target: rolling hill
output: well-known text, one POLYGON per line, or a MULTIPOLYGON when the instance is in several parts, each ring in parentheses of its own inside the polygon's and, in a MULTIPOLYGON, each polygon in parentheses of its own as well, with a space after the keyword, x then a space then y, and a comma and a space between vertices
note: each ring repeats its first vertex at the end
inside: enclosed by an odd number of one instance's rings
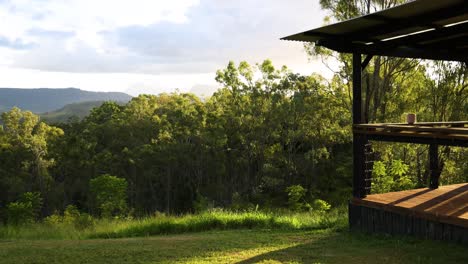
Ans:
POLYGON ((71 117, 77 117, 78 119, 82 119, 88 115, 92 109, 101 105, 105 101, 86 101, 88 102, 73 103, 65 106, 57 110, 49 112, 41 113, 40 115, 41 119, 49 123, 67 122, 71 117))
MULTIPOLYGON (((15 106, 24 110, 29 110, 36 113, 56 112, 62 110, 61 112, 79 108, 81 112, 85 107, 96 106, 96 101, 107 101, 128 102, 133 97, 127 94, 118 92, 96 92, 86 91, 75 88, 53 89, 48 88, 28 89, 4 88, 0 88, 0 112, 7 111, 15 106), (82 103, 83 102, 88 102, 87 104, 81 105, 80 104, 68 107, 67 109, 60 109, 70 104, 82 103)), ((88 112, 92 107, 87 110, 88 112)))

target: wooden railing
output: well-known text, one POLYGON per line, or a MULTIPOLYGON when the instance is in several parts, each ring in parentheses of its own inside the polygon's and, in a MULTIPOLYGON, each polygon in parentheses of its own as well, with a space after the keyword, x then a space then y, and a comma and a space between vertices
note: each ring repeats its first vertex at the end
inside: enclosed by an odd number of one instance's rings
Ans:
POLYGON ((424 122, 412 124, 400 123, 365 124, 357 124, 353 126, 353 132, 359 134, 363 134, 370 140, 374 140, 402 142, 426 144, 449 145, 467 147, 468 145, 468 121, 459 121, 455 122, 424 122))
POLYGON ((366 146, 370 146, 369 141, 373 140, 378 141, 397 142, 423 144, 429 145, 429 161, 431 174, 429 188, 438 188, 440 174, 438 150, 439 145, 468 147, 468 121, 457 121, 455 122, 421 122, 412 124, 402 123, 357 124, 353 125, 354 140, 357 148, 354 152, 355 158, 355 172, 353 188, 354 197, 361 198, 369 194, 372 169, 367 165, 371 163, 366 155, 366 146))

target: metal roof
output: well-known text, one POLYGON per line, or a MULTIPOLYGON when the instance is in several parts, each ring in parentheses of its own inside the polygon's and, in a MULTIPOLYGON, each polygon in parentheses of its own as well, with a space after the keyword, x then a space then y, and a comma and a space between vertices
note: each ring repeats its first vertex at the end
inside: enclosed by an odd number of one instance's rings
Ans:
POLYGON ((308 42, 314 42, 318 45, 343 53, 356 53, 386 56, 414 58, 468 62, 468 0, 417 0, 388 9, 342 22, 337 23, 282 38, 284 40, 288 40, 308 42))

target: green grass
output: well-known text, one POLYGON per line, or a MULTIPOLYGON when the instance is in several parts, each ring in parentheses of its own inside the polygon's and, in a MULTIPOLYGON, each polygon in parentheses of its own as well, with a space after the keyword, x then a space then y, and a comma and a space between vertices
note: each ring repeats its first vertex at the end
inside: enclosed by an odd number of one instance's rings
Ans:
POLYGON ((212 211, 195 215, 173 216, 167 216, 161 215, 132 220, 97 220, 95 226, 83 230, 75 228, 74 225, 38 223, 20 227, 8 226, 0 227, 0 239, 77 239, 100 238, 114 238, 137 237, 167 234, 174 234, 198 232, 214 230, 255 229, 298 230, 306 230, 330 228, 342 228, 346 226, 347 222, 346 213, 343 208, 339 208, 325 214, 301 213, 234 212, 224 211, 212 211))
POLYGON ((18 227, 4 226, 0 228, 0 263, 236 263, 425 263, 468 263, 468 251, 462 246, 447 242, 427 241, 402 237, 393 237, 381 235, 369 235, 348 232, 346 210, 338 208, 326 214, 296 213, 249 212, 237 213, 222 211, 212 211, 196 215, 170 216, 162 215, 135 220, 98 220, 93 228, 81 230, 69 224, 50 224, 40 223, 18 227))
POLYGON ((397 237, 363 235, 330 229, 305 231, 301 230, 290 231, 278 230, 247 230, 212 231, 197 233, 137 238, 113 239, 67 240, 0 240, 0 263, 425 263, 468 263, 468 254, 466 249, 461 246, 445 242, 427 241, 397 237))

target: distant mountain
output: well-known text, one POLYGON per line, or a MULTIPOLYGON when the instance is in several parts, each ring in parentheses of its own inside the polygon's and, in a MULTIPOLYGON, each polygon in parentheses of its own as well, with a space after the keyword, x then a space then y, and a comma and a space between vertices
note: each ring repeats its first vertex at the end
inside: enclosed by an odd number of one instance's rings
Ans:
POLYGON ((42 113, 54 111, 61 108, 69 104, 94 101, 107 101, 128 102, 133 97, 127 94, 118 92, 94 92, 81 90, 76 88, 54 89, 47 88, 29 89, 0 88, 0 112, 6 111, 16 106, 17 107, 24 110, 29 110, 36 113, 42 113))
POLYGON ((91 101, 87 102, 74 103, 69 104, 57 110, 49 112, 41 113, 40 115, 41 119, 48 123, 53 123, 66 122, 72 117, 77 117, 78 119, 82 119, 88 115, 92 109, 101 105, 105 101, 91 101))

